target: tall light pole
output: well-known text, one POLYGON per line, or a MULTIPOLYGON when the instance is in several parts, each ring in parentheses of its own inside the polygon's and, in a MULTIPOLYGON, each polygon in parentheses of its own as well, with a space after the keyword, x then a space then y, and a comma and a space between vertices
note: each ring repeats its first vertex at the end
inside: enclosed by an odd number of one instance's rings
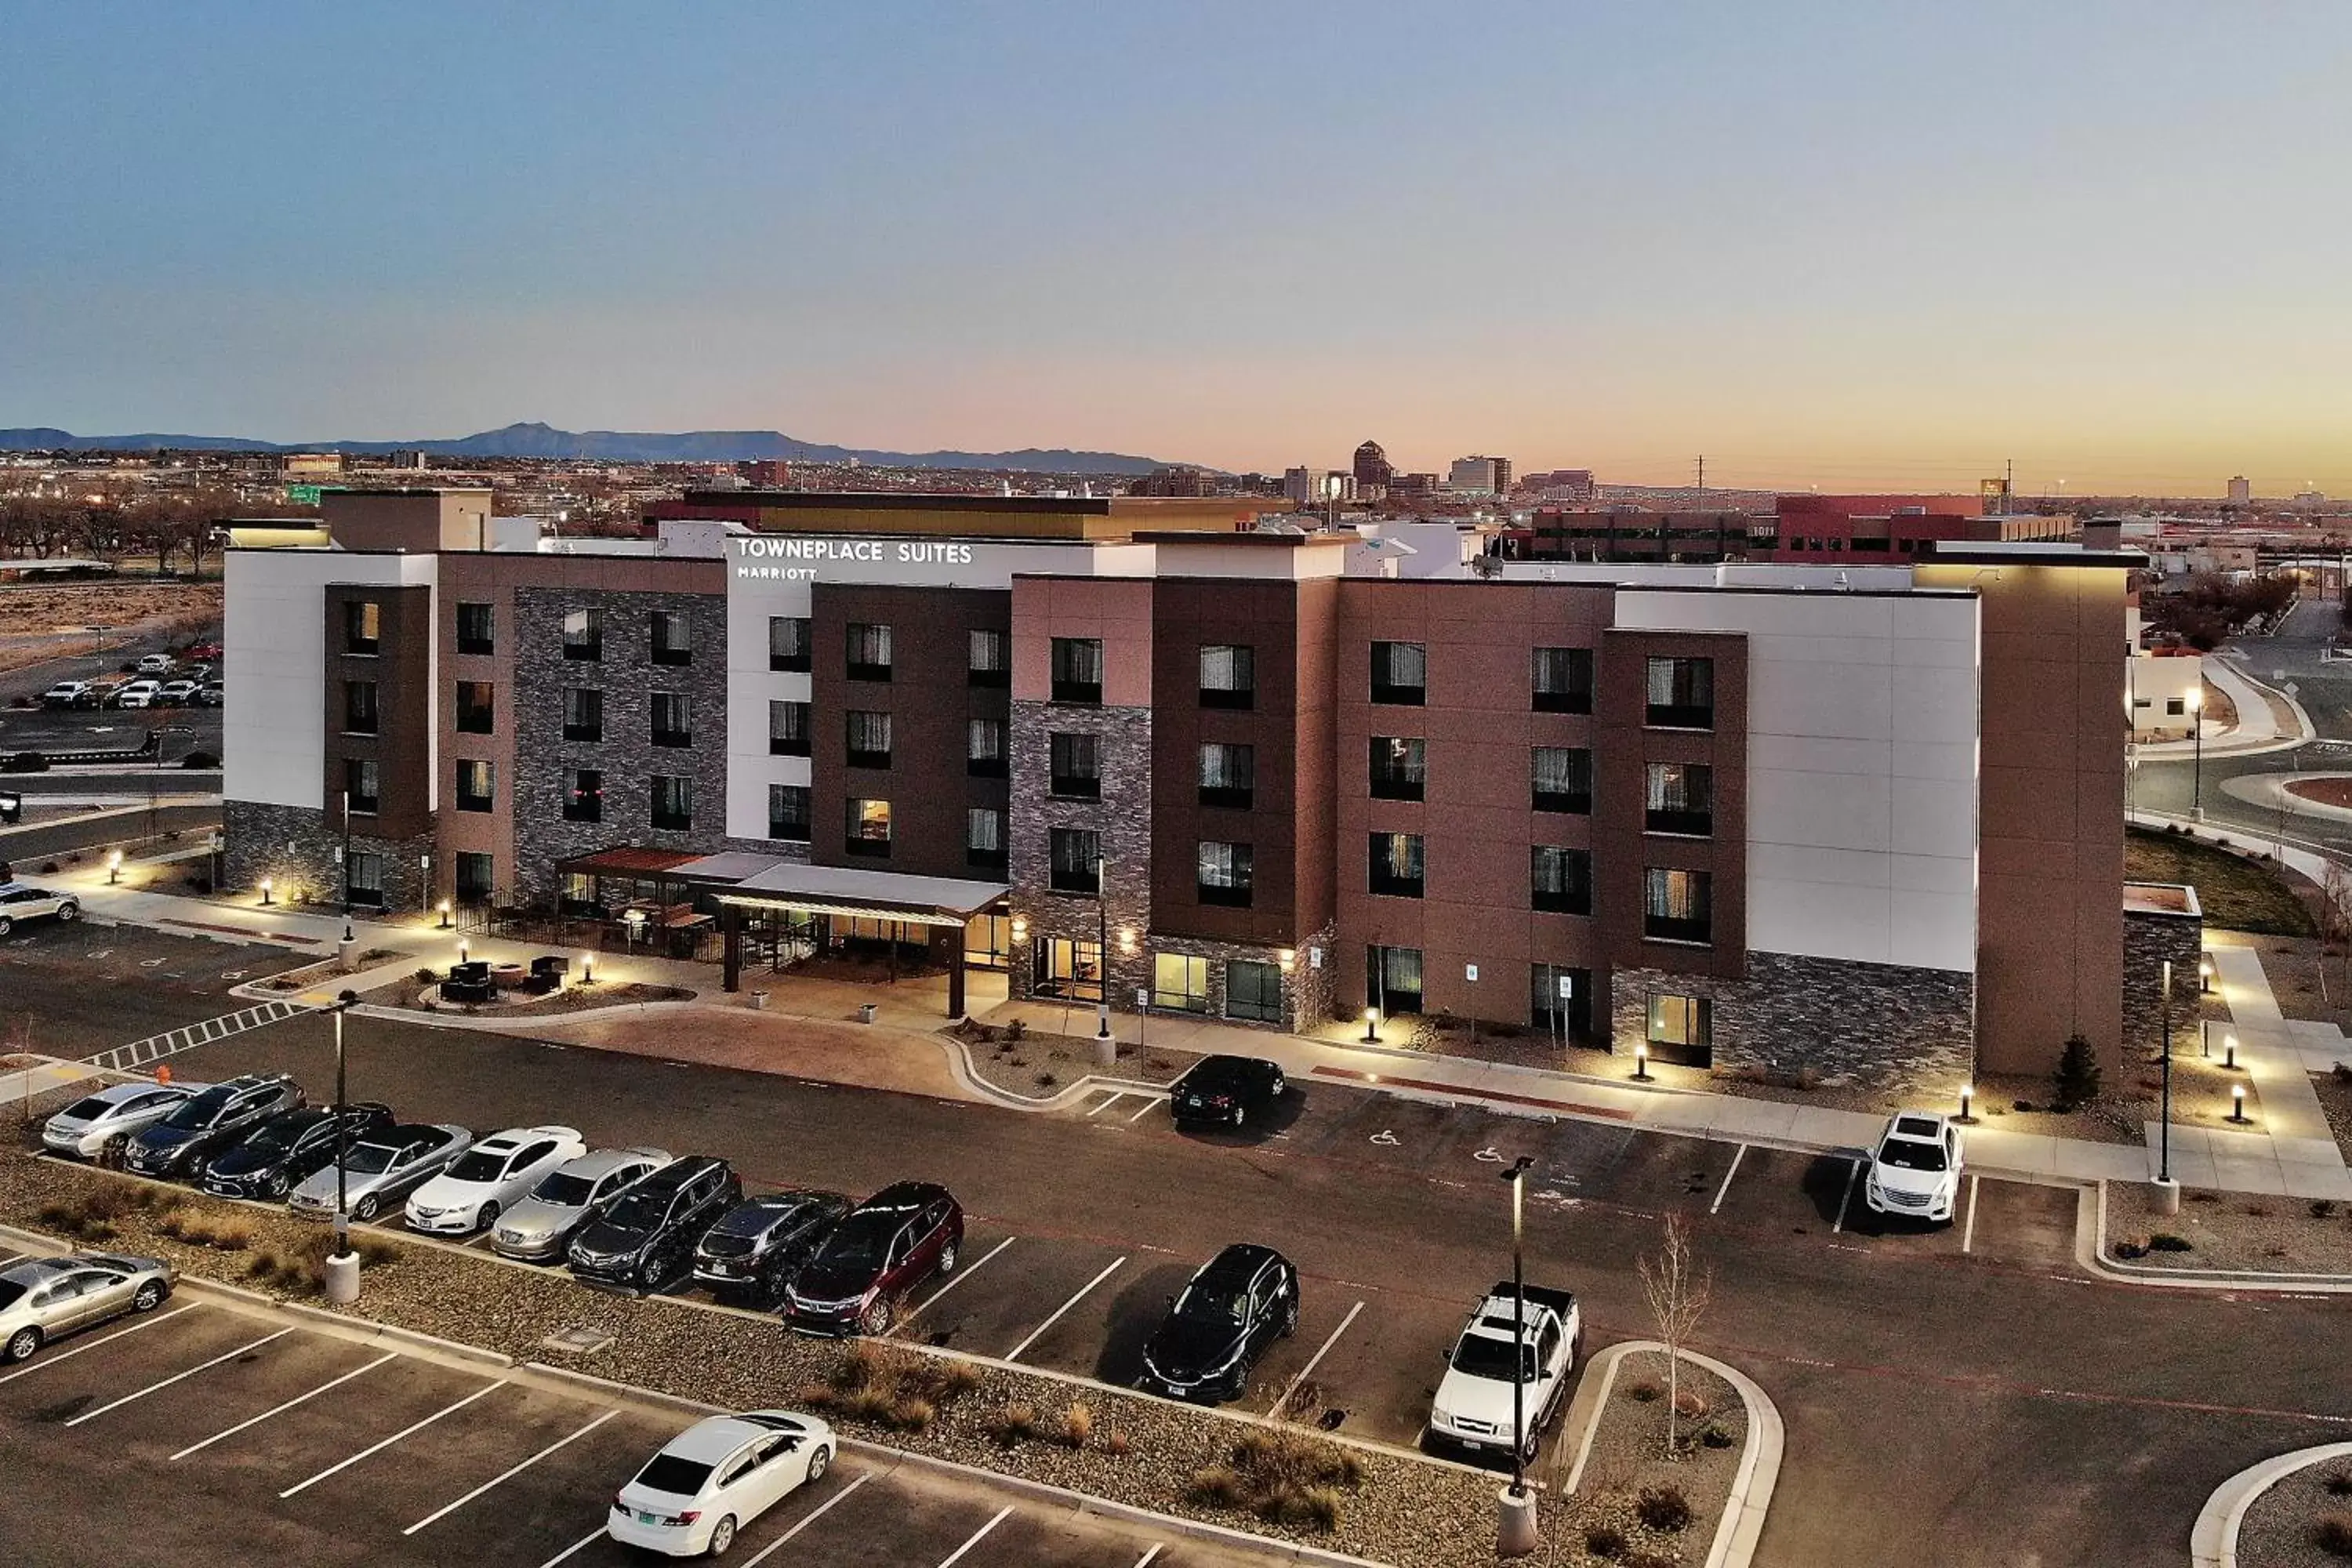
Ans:
POLYGON ((2201 659, 2200 683, 2189 689, 2185 700, 2194 739, 2194 757, 2192 779, 2192 819, 2202 821, 2201 786, 2202 723, 2201 659))
POLYGON ((2172 1040, 2170 1031, 2172 981, 2172 963, 2168 960, 2161 963, 2160 999, 2161 1061, 2161 1109, 2159 1184, 2169 1184, 2171 1180, 2169 1166, 2169 1131, 2171 1118, 2172 1040))
POLYGON ((1524 1556, 1536 1548, 1535 1507, 1527 1485, 1526 1462, 1528 1448, 1525 1404, 1528 1362, 1523 1264, 1523 1197, 1525 1174, 1535 1162, 1524 1154, 1498 1174, 1510 1189, 1512 1243, 1512 1280, 1514 1320, 1514 1354, 1512 1365, 1513 1464, 1511 1486, 1503 1497, 1498 1550, 1503 1555, 1524 1556))
POLYGON ((355 992, 346 988, 331 1006, 335 1047, 336 1189, 333 1222, 334 1249, 327 1260, 327 1298, 331 1304, 347 1305, 357 1300, 359 1263, 349 1239, 350 1215, 346 1187, 346 1170, 350 1151, 345 1042, 345 1013, 359 1000, 355 992))
POLYGON ((352 910, 352 800, 350 788, 346 787, 341 795, 341 820, 342 837, 341 858, 341 900, 342 912, 348 921, 352 910))
POLYGON ((1108 857, 1097 852, 1098 946, 1097 967, 1098 1001, 1098 1025, 1097 1039, 1100 1041, 1112 1038, 1110 1020, 1109 951, 1108 923, 1108 857))

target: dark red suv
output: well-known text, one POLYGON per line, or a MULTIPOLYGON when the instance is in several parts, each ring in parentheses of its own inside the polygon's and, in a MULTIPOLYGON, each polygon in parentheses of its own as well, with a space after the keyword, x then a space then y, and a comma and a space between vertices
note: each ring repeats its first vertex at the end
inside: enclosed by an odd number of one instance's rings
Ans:
POLYGON ((792 1327, 812 1334, 879 1334, 888 1328, 894 1303, 934 1274, 951 1273, 957 1263, 964 1229, 963 1212, 952 1194, 935 1184, 903 1181, 877 1192, 845 1215, 819 1250, 795 1274, 786 1293, 784 1313, 792 1327))

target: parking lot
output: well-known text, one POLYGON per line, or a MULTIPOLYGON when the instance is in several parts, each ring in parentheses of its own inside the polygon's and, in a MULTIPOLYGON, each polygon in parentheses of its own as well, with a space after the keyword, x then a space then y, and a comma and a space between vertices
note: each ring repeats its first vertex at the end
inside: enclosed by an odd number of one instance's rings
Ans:
MULTIPOLYGON (((282 1562, 593 1568, 642 1560, 604 1539, 602 1521, 614 1491, 688 1418, 579 1399, 496 1371, 471 1369, 195 1300, 184 1291, 150 1318, 117 1320, 0 1373, 0 1428, 6 1429, 12 1484, 0 1490, 0 1534, 18 1562, 88 1561, 88 1542, 138 1543, 126 1561, 194 1563, 282 1562)), ((1241 1564, 1255 1557, 1076 1514, 977 1483, 852 1454, 744 1531, 730 1556, 755 1564, 790 1543, 789 1563, 1074 1568, 1241 1564)))
MULTIPOLYGON (((129 926, 110 926, 81 921, 28 922, 0 942, 0 1037, 13 1040, 21 1026, 26 1049, 70 1059, 250 1005, 226 994, 234 987, 310 961, 309 953, 258 944, 218 942, 196 932, 183 935, 129 926), (103 996, 103 1006, 90 1005, 92 995, 103 996)), ((20 875, 38 883, 37 869, 20 865, 20 875)))

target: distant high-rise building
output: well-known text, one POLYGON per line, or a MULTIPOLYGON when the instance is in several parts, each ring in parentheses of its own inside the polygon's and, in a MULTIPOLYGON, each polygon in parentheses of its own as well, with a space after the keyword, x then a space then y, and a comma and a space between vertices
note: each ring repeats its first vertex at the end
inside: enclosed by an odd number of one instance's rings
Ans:
POLYGON ((2229 504, 2242 506, 2250 504, 2252 499, 2250 479, 2241 475, 2231 477, 2227 483, 2227 500, 2229 504))
POLYGON ((389 466, 395 469, 424 469, 427 465, 425 452, 418 448, 396 448, 389 454, 389 466))
POLYGON ((1391 484, 1394 471, 1385 456, 1383 449, 1376 441, 1366 440, 1355 450, 1352 470, 1359 488, 1376 486, 1385 489, 1391 484))
POLYGON ((1207 473, 1196 465, 1162 465, 1129 486, 1129 494, 1141 497, 1204 499, 1214 491, 1207 473))
POLYGON ((790 463, 782 459, 751 459, 739 462, 736 466, 736 472, 752 487, 761 489, 782 488, 790 482, 790 463))
POLYGON ((1307 504, 1321 500, 1319 478, 1314 470, 1303 466, 1286 468, 1284 477, 1284 494, 1286 499, 1293 503, 1307 504))
POLYGON ((1455 459, 1451 466, 1447 488, 1463 494, 1500 496, 1508 493, 1511 480, 1511 464, 1508 458, 1475 455, 1455 459))
POLYGON ((1544 500, 1589 504, 1597 494, 1597 484, 1592 469, 1562 469, 1528 474, 1520 482, 1527 489, 1539 492, 1544 500))

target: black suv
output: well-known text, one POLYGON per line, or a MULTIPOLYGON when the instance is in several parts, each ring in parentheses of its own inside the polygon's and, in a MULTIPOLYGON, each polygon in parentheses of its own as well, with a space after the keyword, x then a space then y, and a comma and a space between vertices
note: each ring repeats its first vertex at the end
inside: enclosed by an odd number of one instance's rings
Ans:
POLYGON ((696 1250, 694 1278, 715 1291, 742 1293, 764 1303, 777 1301, 795 1270, 811 1256, 854 1205, 847 1194, 819 1191, 794 1191, 749 1198, 726 1215, 706 1234, 696 1250))
POLYGON ((1179 1398, 1217 1401, 1237 1397, 1245 1391, 1252 1365, 1274 1340, 1294 1332, 1298 1320, 1299 1287, 1297 1268, 1273 1249, 1255 1244, 1231 1245, 1197 1272, 1143 1348, 1143 1388, 1179 1398))
POLYGON ((333 1163, 340 1136, 357 1145, 393 1127, 395 1120, 390 1107, 375 1102, 360 1102, 343 1108, 314 1107, 279 1112, 255 1126, 242 1140, 213 1155, 200 1178, 204 1190, 222 1196, 279 1200, 315 1173, 333 1163))
POLYGON ((278 1112, 299 1109, 306 1103, 304 1095, 289 1074, 243 1076, 206 1089, 178 1105, 166 1117, 131 1138, 124 1152, 124 1168, 139 1174, 169 1178, 201 1176, 209 1160, 238 1141, 259 1123, 278 1112))
POLYGON ((741 1182, 724 1161, 711 1156, 688 1156, 637 1180, 573 1238, 567 1257, 572 1272, 583 1280, 647 1290, 656 1289, 692 1268, 696 1247, 706 1231, 742 1198, 741 1182))
POLYGON ((1208 1122, 1242 1130, 1252 1115, 1268 1115, 1279 1105, 1287 1086, 1283 1069, 1272 1061, 1231 1055, 1213 1055, 1203 1058, 1170 1087, 1170 1110, 1175 1122, 1208 1122))

